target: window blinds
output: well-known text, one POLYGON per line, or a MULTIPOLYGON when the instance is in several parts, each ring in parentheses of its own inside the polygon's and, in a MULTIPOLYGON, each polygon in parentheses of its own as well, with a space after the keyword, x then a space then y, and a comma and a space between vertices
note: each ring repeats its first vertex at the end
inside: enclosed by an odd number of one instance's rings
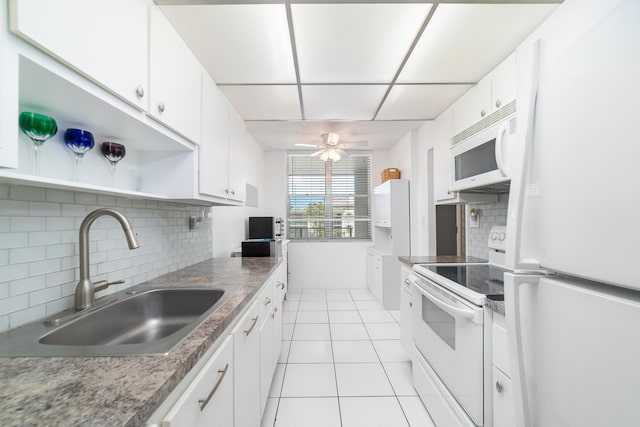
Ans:
POLYGON ((312 157, 305 153, 288 153, 287 158, 288 198, 287 238, 292 239, 328 240, 363 239, 371 240, 371 205, 370 200, 371 178, 371 157, 369 153, 363 154, 353 153, 336 162, 324 162, 317 157, 312 157))

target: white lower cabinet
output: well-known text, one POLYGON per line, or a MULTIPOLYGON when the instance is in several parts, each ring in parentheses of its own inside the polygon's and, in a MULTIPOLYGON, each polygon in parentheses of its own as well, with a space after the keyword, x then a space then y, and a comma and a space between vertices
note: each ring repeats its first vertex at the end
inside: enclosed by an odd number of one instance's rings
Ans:
POLYGON ((286 286, 282 280, 285 264, 281 263, 264 284, 242 314, 219 339, 221 343, 216 347, 210 348, 147 421, 146 427, 182 427, 187 426, 234 427, 259 427, 282 346, 282 307, 286 286))
POLYGON ((234 374, 233 355, 233 336, 229 335, 222 343, 162 421, 162 427, 203 426, 230 427, 234 426, 233 401, 233 378, 234 374))
POLYGON ((251 307, 232 331, 234 338, 234 403, 235 427, 255 427, 260 424, 261 416, 260 393, 260 343, 258 323, 262 320, 259 315, 260 309, 258 302, 254 302, 251 307))
POLYGON ((412 293, 410 284, 408 278, 412 270, 408 267, 402 264, 400 275, 400 316, 401 338, 401 343, 408 356, 413 360, 412 353, 413 353, 412 334, 412 293))
POLYGON ((274 344, 273 340, 274 324, 273 312, 275 305, 273 295, 273 286, 267 286, 262 293, 258 303, 263 305, 263 309, 266 314, 261 322, 259 331, 260 339, 260 393, 261 415, 264 411, 277 361, 274 361, 274 344))
POLYGON ((492 371, 493 407, 493 411, 494 427, 508 427, 516 425, 515 419, 514 398, 511 378, 510 377, 510 365, 508 356, 507 339, 507 334, 505 317, 495 312, 493 316, 492 333, 492 357, 493 367, 492 371))
POLYGON ((516 425, 515 418, 514 399, 511 379, 494 366, 493 369, 493 381, 494 385, 493 400, 493 409, 494 427, 510 427, 516 425))

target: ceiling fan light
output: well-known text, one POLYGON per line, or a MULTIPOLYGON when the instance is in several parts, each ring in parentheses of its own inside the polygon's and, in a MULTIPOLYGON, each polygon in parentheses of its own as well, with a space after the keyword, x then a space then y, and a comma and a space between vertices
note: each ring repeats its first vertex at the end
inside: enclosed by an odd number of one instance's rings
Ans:
POLYGON ((339 140, 339 136, 338 134, 333 132, 329 132, 327 136, 327 143, 333 145, 337 144, 339 140))
POLYGON ((320 158, 321 160, 326 162, 329 158, 329 155, 327 151, 325 151, 320 154, 320 158))
POLYGON ((337 161, 341 158, 339 154, 336 150, 332 149, 329 149, 328 151, 328 155, 329 159, 333 161, 337 161))

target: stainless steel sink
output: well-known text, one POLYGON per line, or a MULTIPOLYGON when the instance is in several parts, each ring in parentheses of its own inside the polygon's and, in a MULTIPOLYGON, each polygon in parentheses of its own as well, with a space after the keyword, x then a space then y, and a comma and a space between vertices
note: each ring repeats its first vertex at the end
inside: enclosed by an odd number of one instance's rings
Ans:
POLYGON ((226 300, 236 288, 171 287, 150 289, 130 290, 106 297, 93 308, 84 312, 64 312, 57 316, 10 331, 0 335, 0 356, 77 356, 100 355, 142 355, 165 354, 226 300))

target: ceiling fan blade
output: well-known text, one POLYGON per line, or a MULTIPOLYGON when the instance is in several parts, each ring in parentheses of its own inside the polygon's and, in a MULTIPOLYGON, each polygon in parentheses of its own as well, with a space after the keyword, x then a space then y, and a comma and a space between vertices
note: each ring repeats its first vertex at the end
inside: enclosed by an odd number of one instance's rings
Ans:
POLYGON ((316 144, 315 144, 297 143, 296 142, 295 146, 304 147, 310 147, 319 148, 323 146, 316 144))
POLYGON ((324 151, 326 150, 323 149, 321 150, 320 150, 311 154, 310 156, 312 157, 316 156, 320 154, 324 151))

